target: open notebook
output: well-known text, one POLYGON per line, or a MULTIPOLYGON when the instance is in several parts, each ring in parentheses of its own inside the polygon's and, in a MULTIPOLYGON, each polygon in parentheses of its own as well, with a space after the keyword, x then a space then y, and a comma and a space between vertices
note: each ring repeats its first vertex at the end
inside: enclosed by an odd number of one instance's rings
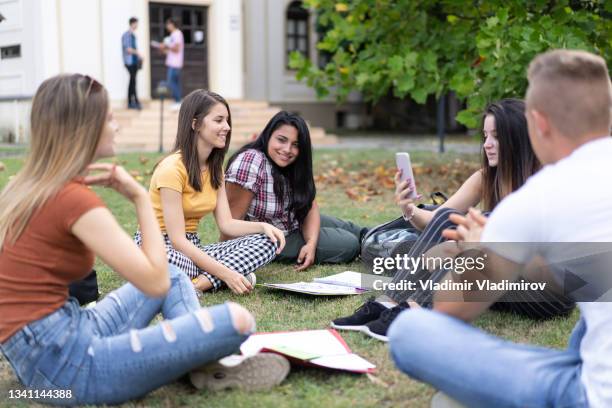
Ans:
POLYGON ((333 329, 311 330, 283 332, 259 333, 253 334, 241 345, 240 349, 243 355, 253 355, 262 350, 279 353, 296 362, 311 366, 315 366, 358 373, 370 373, 375 371, 376 366, 352 352, 342 337, 333 329))
POLYGON ((351 271, 346 271, 341 273, 321 278, 315 278, 313 282, 279 283, 264 283, 262 286, 289 291, 313 295, 333 296, 334 295, 354 295, 361 294, 374 288, 374 281, 379 280, 383 282, 389 282, 391 278, 359 273, 351 271))

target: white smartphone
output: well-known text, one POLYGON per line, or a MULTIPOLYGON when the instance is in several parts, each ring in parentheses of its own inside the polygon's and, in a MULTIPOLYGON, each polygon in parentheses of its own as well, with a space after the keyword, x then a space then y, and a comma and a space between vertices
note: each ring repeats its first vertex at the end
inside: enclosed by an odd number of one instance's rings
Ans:
POLYGON ((401 181, 405 181, 412 178, 412 183, 413 189, 409 197, 410 198, 415 200, 418 196, 416 189, 416 184, 413 173, 409 154, 405 152, 396 153, 396 162, 397 166, 401 171, 401 181))

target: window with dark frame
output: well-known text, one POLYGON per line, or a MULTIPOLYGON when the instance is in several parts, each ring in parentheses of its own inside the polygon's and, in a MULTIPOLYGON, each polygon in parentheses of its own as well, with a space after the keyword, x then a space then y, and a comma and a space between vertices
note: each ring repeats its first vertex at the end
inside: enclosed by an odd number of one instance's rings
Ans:
POLYGON ((151 31, 156 34, 156 39, 160 40, 169 35, 165 27, 165 23, 168 18, 174 17, 178 27, 183 33, 185 46, 195 45, 200 46, 204 46, 205 34, 203 25, 204 21, 203 13, 199 10, 193 10, 189 9, 179 10, 178 18, 172 12, 172 6, 157 6, 153 5, 150 10, 150 19, 151 31))
POLYGON ((8 46, 0 47, 0 59, 5 59, 20 58, 21 56, 21 47, 18 43, 18 45, 12 45, 8 46))
MULTIPOLYGON (((333 53, 330 53, 329 51, 317 49, 317 64, 320 69, 324 69, 327 64, 332 61, 333 53)), ((321 42, 324 38, 330 28, 330 25, 323 25, 320 20, 319 16, 317 14, 315 21, 315 30, 317 37, 317 42, 321 42)))
POLYGON ((307 58, 309 57, 309 11, 303 7, 302 1, 292 1, 287 8, 286 19, 286 63, 288 68, 289 56, 293 51, 297 51, 307 58))

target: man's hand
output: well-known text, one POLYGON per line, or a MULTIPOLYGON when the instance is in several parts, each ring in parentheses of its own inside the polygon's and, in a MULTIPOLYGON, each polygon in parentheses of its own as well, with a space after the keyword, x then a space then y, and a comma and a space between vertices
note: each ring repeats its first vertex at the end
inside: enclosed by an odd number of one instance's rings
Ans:
POLYGON ((452 230, 448 229, 443 232, 443 236, 447 239, 459 242, 480 242, 482 232, 487 221, 487 217, 482 214, 478 209, 470 208, 466 216, 455 214, 450 215, 449 219, 457 225, 457 230, 452 230))

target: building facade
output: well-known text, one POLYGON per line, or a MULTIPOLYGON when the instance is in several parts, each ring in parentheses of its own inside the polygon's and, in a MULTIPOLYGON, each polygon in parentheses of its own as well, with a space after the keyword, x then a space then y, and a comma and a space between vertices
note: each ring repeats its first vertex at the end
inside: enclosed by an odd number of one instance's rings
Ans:
MULTIPOLYGON (((0 15, 4 16, 0 24, 0 98, 32 94, 44 79, 59 73, 79 72, 96 78, 107 87, 114 107, 126 106, 128 72, 123 66, 120 37, 127 30, 129 17, 139 18, 139 26, 136 33, 138 48, 144 57, 143 67, 138 74, 137 92, 141 101, 156 98, 156 84, 165 78, 164 57, 151 45, 151 41, 162 41, 165 34, 164 22, 169 16, 176 20, 185 37, 185 64, 182 78, 184 93, 197 88, 211 89, 229 99, 242 99, 264 101, 303 114, 313 125, 334 128, 339 126, 358 127, 363 106, 358 95, 354 95, 349 103, 339 106, 332 99, 318 101, 313 90, 295 79, 295 72, 287 67, 288 53, 296 49, 318 62, 316 22, 311 12, 301 7, 301 1, 281 0, 165 0, 161 2, 150 0, 0 0, 0 15)), ((4 102, 0 104, 0 129, 13 129, 19 124, 22 133, 27 122, 27 103, 4 102)))

